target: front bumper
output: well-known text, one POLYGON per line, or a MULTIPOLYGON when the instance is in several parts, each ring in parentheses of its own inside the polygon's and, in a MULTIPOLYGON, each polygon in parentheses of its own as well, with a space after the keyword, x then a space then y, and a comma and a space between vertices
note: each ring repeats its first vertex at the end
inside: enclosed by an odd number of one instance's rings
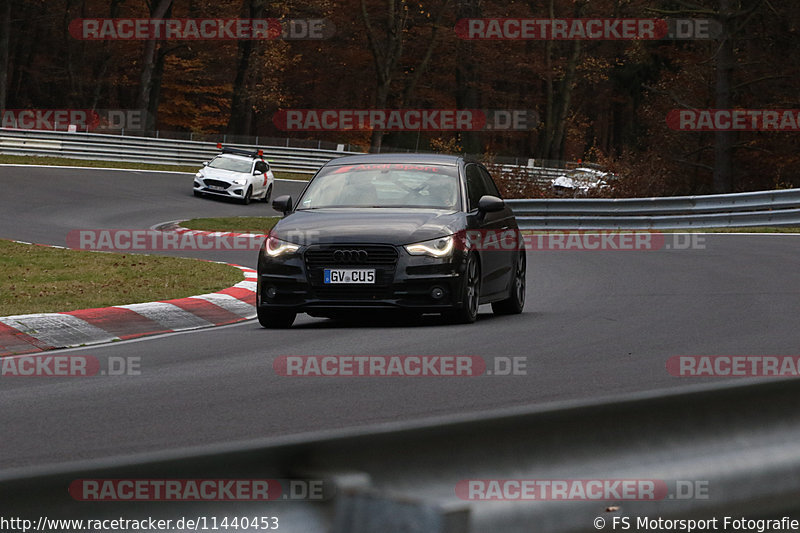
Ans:
POLYGON ((195 177, 193 186, 193 190, 198 193, 236 199, 241 199, 243 198, 248 186, 247 184, 241 185, 224 182, 221 180, 211 180, 219 183, 210 184, 208 179, 202 179, 195 177), (226 187, 221 190, 213 188, 211 186, 226 187))
MULTIPOLYGON (((400 246, 396 246, 397 260, 394 265, 382 264, 315 264, 307 260, 304 249, 285 259, 270 258, 262 253, 259 258, 257 299, 258 305, 265 308, 312 313, 316 311, 358 309, 402 309, 426 312, 442 312, 461 305, 461 289, 465 267, 465 254, 457 249, 448 259, 440 259, 424 256, 411 256, 400 246), (324 268, 376 268, 376 284, 325 285, 322 280, 324 268)), ((359 244, 343 246, 331 245, 327 248, 359 248, 359 244)))

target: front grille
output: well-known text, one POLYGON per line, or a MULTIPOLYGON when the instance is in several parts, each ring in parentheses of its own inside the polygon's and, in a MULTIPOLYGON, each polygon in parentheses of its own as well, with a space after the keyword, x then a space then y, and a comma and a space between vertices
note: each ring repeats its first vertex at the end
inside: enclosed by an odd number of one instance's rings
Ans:
POLYGON ((309 284, 318 299, 363 300, 383 299, 390 297, 398 256, 397 251, 393 246, 383 245, 314 245, 305 251, 304 256, 309 284), (375 269, 375 283, 367 285, 352 284, 342 285, 324 284, 324 272, 325 268, 362 268, 375 269))
POLYGON ((398 255, 396 250, 393 246, 379 245, 337 245, 335 246, 312 246, 306 251, 304 256, 307 267, 311 268, 318 267, 328 268, 345 267, 355 267, 368 266, 372 267, 385 266, 393 267, 397 263, 398 255))
POLYGON ((218 186, 226 188, 227 188, 231 185, 227 182, 213 179, 205 179, 203 180, 206 186, 218 186))

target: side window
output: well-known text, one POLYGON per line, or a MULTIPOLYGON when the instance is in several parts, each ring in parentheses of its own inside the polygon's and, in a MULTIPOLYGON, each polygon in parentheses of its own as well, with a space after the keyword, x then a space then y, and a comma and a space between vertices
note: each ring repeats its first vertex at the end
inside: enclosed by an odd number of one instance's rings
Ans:
POLYGON ((262 161, 257 161, 255 165, 255 171, 262 173, 266 172, 270 169, 269 168, 266 162, 262 161))
POLYGON ((486 190, 484 180, 477 165, 473 164, 468 164, 466 168, 466 177, 467 191, 469 202, 469 210, 477 209, 480 198, 484 195, 488 194, 486 190))
POLYGON ((482 167, 478 167, 483 178, 484 179, 485 189, 489 195, 495 196, 502 199, 500 192, 488 171, 482 167))

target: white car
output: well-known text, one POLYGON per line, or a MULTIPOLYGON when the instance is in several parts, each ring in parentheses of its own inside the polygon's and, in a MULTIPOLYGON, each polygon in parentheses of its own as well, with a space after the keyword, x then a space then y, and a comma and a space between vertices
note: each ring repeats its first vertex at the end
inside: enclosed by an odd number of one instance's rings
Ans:
POLYGON ((606 172, 591 168, 580 167, 566 173, 552 180, 551 185, 554 192, 560 196, 586 196, 590 190, 608 187, 607 179, 613 176, 606 172))
POLYGON ((231 148, 223 148, 222 153, 209 162, 203 163, 204 167, 197 172, 194 178, 194 187, 193 192, 195 196, 211 195, 236 199, 245 204, 249 204, 251 200, 256 199, 269 203, 273 190, 274 176, 267 161, 263 159, 261 151, 255 152, 231 148))

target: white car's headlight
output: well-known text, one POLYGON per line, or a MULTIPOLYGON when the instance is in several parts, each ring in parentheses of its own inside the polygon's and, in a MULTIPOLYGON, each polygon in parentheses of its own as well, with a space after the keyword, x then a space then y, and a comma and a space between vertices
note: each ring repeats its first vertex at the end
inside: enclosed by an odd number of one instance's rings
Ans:
POLYGON ((247 183, 247 179, 243 179, 239 178, 241 179, 234 179, 233 182, 234 184, 239 185, 243 185, 247 183))
POLYGON ((275 257, 296 252, 301 246, 281 240, 269 235, 266 241, 264 251, 271 257, 275 257))
POLYGON ((449 256, 453 251, 455 239, 453 235, 442 237, 422 242, 406 245, 405 248, 408 253, 412 255, 427 255, 439 258, 449 256))
POLYGON ((203 178, 204 176, 202 172, 197 172, 195 175, 196 178, 203 178))

